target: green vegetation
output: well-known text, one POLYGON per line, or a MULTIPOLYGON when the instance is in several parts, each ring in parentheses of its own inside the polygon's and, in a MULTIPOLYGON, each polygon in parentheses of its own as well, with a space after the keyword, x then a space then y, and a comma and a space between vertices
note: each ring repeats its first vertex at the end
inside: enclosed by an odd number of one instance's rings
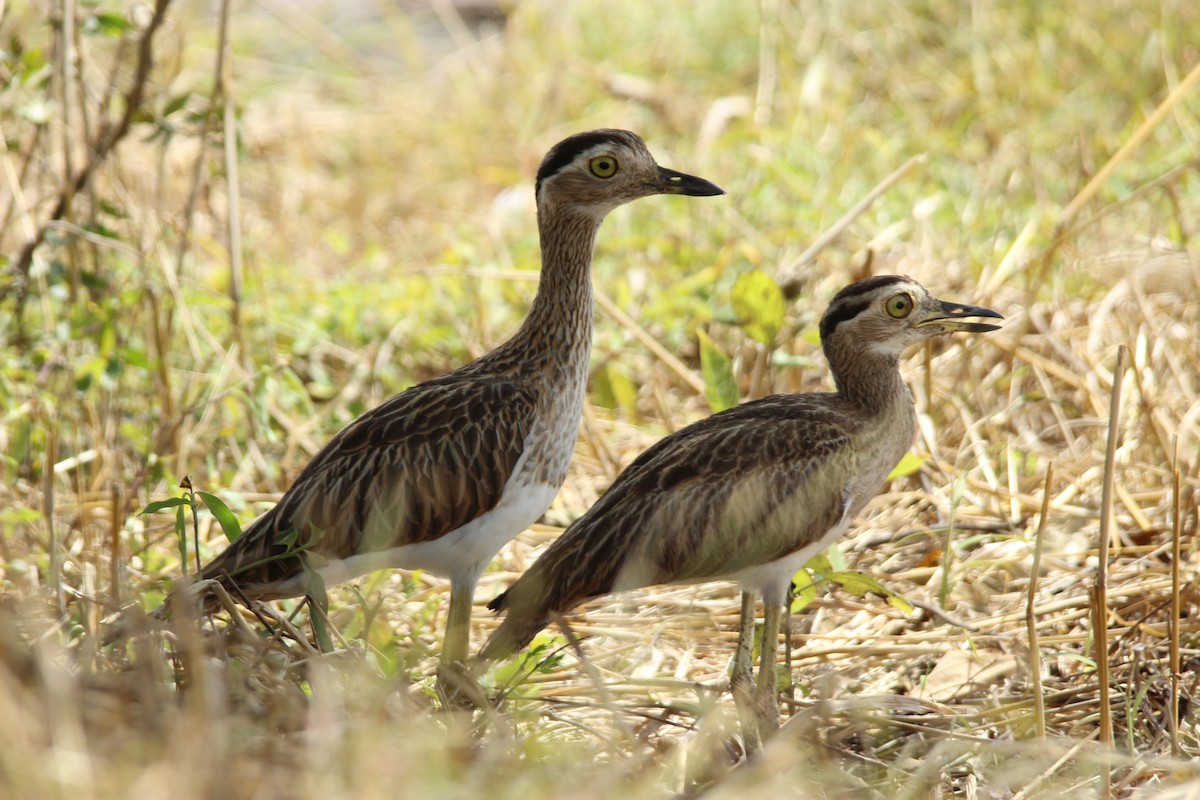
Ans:
MULTIPOLYGON (((1175 561, 1186 591, 1172 591, 1172 538, 1190 543, 1197 529, 1200 290, 1200 169, 1199 5, 1188 2, 1061 3, 553 2, 506 3, 503 32, 470 29, 456 16, 404 15, 385 4, 231 4, 225 27, 212 3, 13 3, 0 12, 0 712, 0 794, 16 797, 662 797, 679 791, 881 797, 968 795, 1046 797, 1198 791, 1196 554, 1189 544, 1175 561), (205 628, 185 619, 169 637, 102 647, 101 620, 128 603, 148 609, 277 497, 318 446, 366 408, 495 346, 520 322, 534 291, 538 259, 531 179, 545 148, 569 133, 608 125, 638 130, 664 164, 715 180, 730 196, 708 203, 654 197, 616 212, 601 231, 594 277, 601 296, 589 408, 572 474, 546 521, 503 552, 479 592, 490 599, 648 443, 715 408, 771 392, 828 389, 814 324, 833 292, 864 272, 908 272, 942 297, 982 302, 1007 314, 1005 330, 974 343, 948 342, 913 355, 907 368, 922 418, 914 453, 826 566, 798 588, 786 682, 794 721, 758 761, 729 771, 738 753, 731 706, 721 691, 736 630, 738 600, 731 586, 676 587, 594 603, 572 621, 583 655, 550 630, 527 659, 499 667, 485 680, 505 701, 476 728, 438 709, 431 688, 446 587, 425 575, 377 574, 329 591, 316 646, 304 612, 285 602, 269 637, 255 620, 205 628), (1107 477, 1115 477, 1107 617, 1089 606, 1107 477), (1113 749, 1101 743, 1095 622, 1106 620, 1113 749), (1113 470, 1104 461, 1118 346, 1129 347, 1113 470), (1031 596, 1042 668, 1032 668, 1025 602, 1031 596), (1030 569, 1036 531, 1044 522, 1041 570, 1030 569)), ((475 644, 493 623, 477 608, 475 644)))

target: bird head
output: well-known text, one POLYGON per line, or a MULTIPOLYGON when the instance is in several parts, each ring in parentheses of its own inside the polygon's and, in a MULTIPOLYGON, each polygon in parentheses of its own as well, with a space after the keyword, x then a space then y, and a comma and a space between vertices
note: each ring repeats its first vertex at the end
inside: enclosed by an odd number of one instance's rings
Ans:
POLYGON ((912 345, 938 336, 956 332, 979 333, 999 329, 998 325, 972 320, 976 318, 1004 319, 1002 315, 986 307, 960 304, 934 298, 923 286, 907 276, 885 275, 864 279, 844 288, 833 299, 820 324, 821 339, 824 347, 836 346, 837 340, 854 341, 857 346, 878 353, 897 357, 912 345))
POLYGON ((570 207, 578 212, 601 218, 618 206, 641 197, 657 194, 708 196, 725 194, 722 189, 709 181, 659 166, 641 138, 632 132, 613 129, 601 129, 573 135, 555 145, 544 158, 537 174, 536 193, 539 208, 570 207))

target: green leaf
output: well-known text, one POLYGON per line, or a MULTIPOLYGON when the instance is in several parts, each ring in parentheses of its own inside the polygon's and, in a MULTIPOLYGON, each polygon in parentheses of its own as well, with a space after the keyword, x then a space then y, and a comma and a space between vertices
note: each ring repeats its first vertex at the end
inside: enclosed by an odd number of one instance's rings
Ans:
POLYGON ((161 116, 165 118, 178 111, 184 107, 191 96, 191 92, 185 92, 174 97, 170 100, 162 111, 161 116))
POLYGON ((806 562, 804 569, 809 572, 822 577, 834 571, 829 559, 829 550, 827 550, 815 555, 806 562))
POLYGON ((128 347, 122 347, 119 351, 120 360, 126 364, 141 369, 150 369, 150 362, 149 358, 145 352, 140 350, 128 347))
POLYGON ((123 16, 108 12, 101 12, 84 19, 83 29, 86 34, 102 34, 115 37, 119 36, 130 28, 130 22, 123 16))
POLYGON ((240 538, 243 532, 238 519, 223 501, 218 497, 210 493, 198 491, 196 493, 217 520, 229 542, 233 542, 240 538))
POLYGON ((155 513, 162 510, 188 504, 188 500, 183 497, 173 497, 163 500, 149 503, 140 513, 145 514, 155 513))
POLYGON ((915 609, 905 598, 887 588, 874 577, 865 573, 857 571, 839 571, 831 573, 827 576, 828 580, 838 584, 846 591, 857 596, 864 596, 868 594, 873 594, 883 597, 892 606, 906 613, 912 613, 915 609))
POLYGON ((811 572, 823 579, 834 572, 846 570, 848 566, 844 555, 836 545, 831 545, 825 550, 809 559, 804 566, 811 572))
POLYGON ((800 355, 788 353, 781 349, 776 349, 771 354, 771 365, 778 368, 808 368, 814 366, 817 362, 812 358, 805 355, 800 355))
POLYGON ((25 508, 10 508, 0 511, 0 523, 10 526, 15 526, 28 524, 36 522, 42 519, 42 513, 33 508, 25 508))
POLYGON ((537 635, 525 650, 511 659, 496 666, 486 677, 487 682, 494 686, 516 687, 522 685, 531 675, 553 673, 565 658, 564 648, 566 641, 563 637, 543 631, 537 635))
POLYGON ((633 419, 637 419, 637 386, 626 370, 615 362, 609 362, 604 369, 615 404, 629 417, 633 419))
POLYGON ((817 584, 813 576, 806 568, 801 568, 793 578, 793 601, 791 605, 791 613, 797 613, 813 602, 817 596, 817 584))
POLYGON ((122 219, 128 218, 128 214, 119 205, 100 197, 96 202, 99 210, 110 216, 122 219))
POLYGON ((290 551, 296 543, 298 535, 298 530, 292 525, 285 533, 276 540, 278 544, 282 545, 290 551))
POLYGON ((98 222, 93 222, 84 225, 83 229, 88 232, 100 237, 119 241, 120 237, 116 231, 98 222))
POLYGON ((700 342, 701 368, 705 382, 706 396, 713 412, 719 412, 736 405, 739 399, 739 392, 730 361, 720 350, 704 330, 698 330, 697 334, 700 342))
POLYGON ((731 298, 733 309, 745 331, 754 339, 767 346, 771 345, 783 323, 786 310, 786 302, 782 291, 774 279, 759 269, 740 275, 732 287, 731 298))
POLYGON ((910 452, 906 452, 899 462, 891 471, 887 477, 887 481, 913 474, 919 471, 925 463, 924 459, 910 452))

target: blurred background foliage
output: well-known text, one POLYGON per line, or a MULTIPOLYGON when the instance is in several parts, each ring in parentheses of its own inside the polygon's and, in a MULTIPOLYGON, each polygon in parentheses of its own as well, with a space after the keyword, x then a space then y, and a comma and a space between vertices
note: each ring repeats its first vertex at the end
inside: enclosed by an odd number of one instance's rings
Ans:
MULTIPOLYGON (((1195 287, 1200 93, 1179 90, 1200 61, 1200 4, 1183 0, 832 3, 813 0, 418 2, 283 0, 112 2, 60 0, 0 4, 0 596, 33 597, 47 585, 75 635, 134 593, 151 606, 180 569, 168 524, 136 513, 190 475, 196 488, 219 493, 245 522, 272 501, 329 435, 388 395, 491 349, 519 324, 535 289, 538 252, 531 183, 541 156, 560 137, 597 126, 636 129, 665 165, 713 179, 730 193, 710 203, 657 197, 617 211, 600 232, 594 283, 629 319, 600 312, 593 359, 592 412, 659 434, 751 395, 826 387, 814 325, 831 294, 866 270, 909 272, 943 296, 1016 310, 1037 303, 1078 313, 1133 270, 1152 286, 1195 287), (899 169, 903 173, 815 253, 811 246, 899 169), (1158 106, 1179 98, 1134 152, 1120 151, 1158 106), (1079 209, 1070 202, 1119 153, 1117 169, 1079 209)), ((559 522, 577 515, 596 489, 570 486, 549 517, 559 522)), ((439 602, 405 578, 418 628, 439 602)), ((204 555, 224 540, 205 515, 204 555)), ((348 630, 372 632, 368 600, 348 630)), ((614 465, 583 465, 602 486, 614 465)), ((1021 475, 1034 481, 1039 465, 1031 455, 1021 475)))

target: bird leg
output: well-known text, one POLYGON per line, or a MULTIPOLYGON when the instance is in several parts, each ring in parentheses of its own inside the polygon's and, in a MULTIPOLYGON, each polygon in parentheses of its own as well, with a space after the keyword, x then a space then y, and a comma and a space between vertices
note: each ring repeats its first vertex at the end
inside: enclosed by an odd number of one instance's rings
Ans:
POLYGON ((764 598, 764 627, 760 652, 760 664, 756 688, 755 705, 758 712, 760 734, 764 740, 779 729, 780 721, 780 714, 776 668, 778 643, 783 604, 768 594, 764 598))
POLYGON ((752 669, 753 649, 755 626, 755 595, 748 591, 743 591, 738 642, 736 647, 730 683, 742 730, 745 749, 748 755, 762 748, 753 694, 752 669))
POLYGON ((467 708, 487 703, 483 691, 470 673, 467 664, 471 619, 475 581, 473 575, 470 580, 462 581, 452 579, 449 608, 441 658, 437 672, 437 687, 439 695, 443 698, 448 708, 467 708))

